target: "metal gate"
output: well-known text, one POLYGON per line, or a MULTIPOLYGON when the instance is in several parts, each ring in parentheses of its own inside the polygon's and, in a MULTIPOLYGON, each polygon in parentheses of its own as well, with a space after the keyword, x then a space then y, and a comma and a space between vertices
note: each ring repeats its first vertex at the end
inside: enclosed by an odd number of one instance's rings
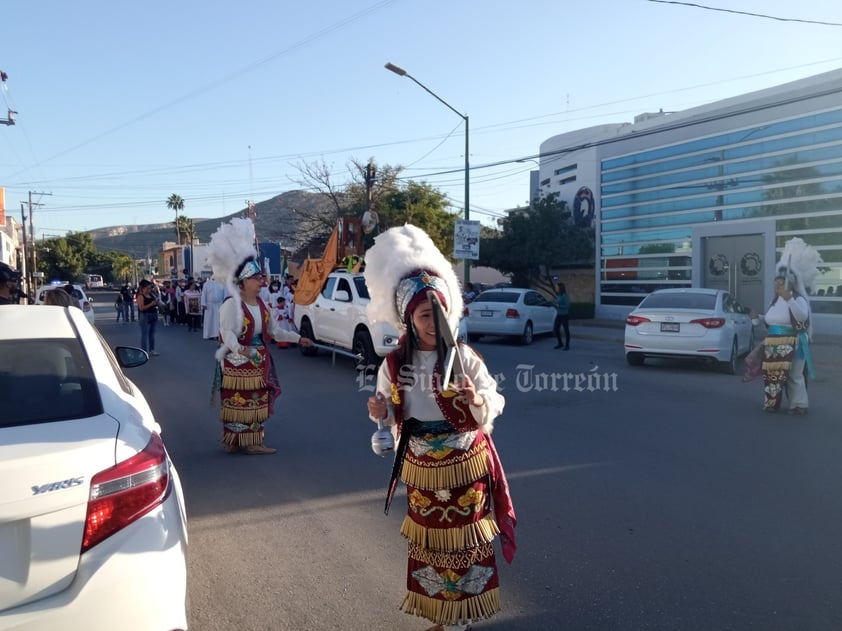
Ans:
POLYGON ((747 234, 741 235, 703 237, 703 287, 725 290, 732 294, 741 305, 762 313, 765 309, 764 298, 764 234, 747 234))

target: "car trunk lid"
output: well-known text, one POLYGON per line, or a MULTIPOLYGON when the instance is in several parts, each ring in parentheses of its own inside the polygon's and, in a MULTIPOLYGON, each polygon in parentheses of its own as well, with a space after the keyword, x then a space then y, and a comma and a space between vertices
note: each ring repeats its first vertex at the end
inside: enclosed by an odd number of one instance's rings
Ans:
POLYGON ((651 309, 634 311, 634 316, 646 318, 650 321, 639 324, 636 328, 641 335, 652 334, 665 334, 682 337, 702 337, 708 330, 702 325, 692 321, 713 317, 713 312, 709 310, 702 310, 651 309))
POLYGON ((72 581, 78 567, 89 496, 90 482, 94 474, 115 465, 115 452, 119 423, 109 416, 103 414, 91 418, 0 428, 0 478, 5 482, 0 488, 0 612, 63 591, 72 581))

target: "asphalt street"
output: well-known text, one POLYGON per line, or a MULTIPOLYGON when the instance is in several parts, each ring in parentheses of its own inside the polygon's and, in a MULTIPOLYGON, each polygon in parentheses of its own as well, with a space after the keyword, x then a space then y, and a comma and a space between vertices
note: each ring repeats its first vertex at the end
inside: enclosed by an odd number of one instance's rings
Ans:
MULTIPOLYGON (((836 396, 842 384, 833 343, 816 348, 818 380, 810 384, 810 416, 765 415, 761 410, 762 387, 693 363, 657 361, 633 368, 626 366, 617 329, 574 324, 571 352, 553 350, 554 338, 540 338, 528 348, 488 338, 475 345, 498 380, 508 403, 493 435, 508 475, 518 516, 518 553, 512 566, 500 559, 503 612, 473 627, 477 631, 593 630, 842 629, 842 597, 839 593, 842 457, 842 425, 836 396)), ((272 349, 284 391, 274 417, 267 424, 267 443, 280 449, 275 456, 226 455, 219 447, 218 409, 210 405, 214 344, 180 327, 158 328, 159 356, 127 374, 145 392, 182 479, 188 506, 190 627, 199 631, 262 630, 423 630, 430 624, 397 611, 405 586, 405 543, 398 533, 405 495, 396 496, 390 515, 382 514, 390 461, 373 455, 369 442, 375 427, 365 416, 368 378, 355 372, 349 359, 301 356, 296 350, 272 349)), ((98 327, 110 344, 139 344, 137 325, 114 324, 114 312, 105 297, 97 303, 98 327)))

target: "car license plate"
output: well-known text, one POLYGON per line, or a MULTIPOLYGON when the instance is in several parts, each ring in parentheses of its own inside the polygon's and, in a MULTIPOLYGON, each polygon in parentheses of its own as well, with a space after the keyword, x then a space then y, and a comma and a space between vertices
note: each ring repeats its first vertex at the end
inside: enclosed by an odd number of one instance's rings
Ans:
POLYGON ((493 313, 493 311, 489 310, 481 310, 480 313, 481 317, 492 317, 493 313))
POLYGON ((666 322, 662 322, 660 326, 661 332, 680 332, 680 324, 678 323, 666 322))

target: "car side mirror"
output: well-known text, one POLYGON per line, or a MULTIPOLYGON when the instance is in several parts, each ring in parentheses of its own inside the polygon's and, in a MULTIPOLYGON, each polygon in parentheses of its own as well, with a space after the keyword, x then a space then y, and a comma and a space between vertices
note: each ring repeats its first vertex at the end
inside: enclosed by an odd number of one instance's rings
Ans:
POLYGON ((350 302, 351 300, 349 292, 346 290, 336 290, 334 297, 335 300, 345 302, 350 302))
POLYGON ((134 347, 117 346, 115 349, 115 354, 119 364, 124 368, 132 368, 140 366, 148 362, 149 356, 145 350, 134 347))

